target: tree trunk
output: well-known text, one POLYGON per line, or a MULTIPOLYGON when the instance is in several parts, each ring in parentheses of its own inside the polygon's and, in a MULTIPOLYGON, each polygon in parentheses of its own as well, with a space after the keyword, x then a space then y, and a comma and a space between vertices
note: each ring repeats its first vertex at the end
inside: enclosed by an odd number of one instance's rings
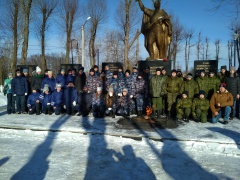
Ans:
POLYGON ((43 17, 42 21, 43 19, 42 23, 43 21, 41 32, 42 30, 41 35, 41 49, 42 55, 41 53, 42 64, 42 68, 44 72, 47 68, 46 60, 45 55, 45 34, 46 18, 46 13, 43 13, 43 17))
POLYGON ((22 4, 24 11, 25 19, 24 30, 23 34, 24 32, 24 39, 22 47, 22 56, 21 63, 19 64, 23 65, 26 64, 27 56, 28 49, 29 33, 29 25, 30 17, 30 13, 32 2, 32 0, 28 0, 27 5, 25 5, 24 0, 22 0, 22 4))
POLYGON ((19 5, 17 1, 15 2, 14 3, 14 16, 13 20, 14 18, 13 22, 14 20, 13 25, 13 37, 14 41, 13 39, 14 42, 13 53, 11 67, 11 72, 12 70, 13 74, 15 74, 14 71, 15 73, 17 63, 17 59, 18 45, 18 19, 19 9, 19 5))

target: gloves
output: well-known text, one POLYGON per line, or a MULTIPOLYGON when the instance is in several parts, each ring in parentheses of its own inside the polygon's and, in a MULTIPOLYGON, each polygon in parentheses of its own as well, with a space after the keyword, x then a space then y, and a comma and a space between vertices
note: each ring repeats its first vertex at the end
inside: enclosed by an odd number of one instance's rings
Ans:
POLYGON ((47 105, 50 105, 50 103, 47 103, 47 105))
POLYGON ((63 108, 66 109, 66 105, 64 105, 63 108))
POLYGON ((25 95, 26 97, 28 93, 25 93, 25 95))
POLYGON ((111 109, 113 108, 108 108, 109 111, 113 110, 111 109))
POLYGON ((76 107, 76 101, 75 101, 72 103, 74 107, 75 105, 76 107))
POLYGON ((13 96, 16 96, 16 94, 13 94, 13 96))
POLYGON ((130 95, 130 98, 133 98, 133 95, 130 95))

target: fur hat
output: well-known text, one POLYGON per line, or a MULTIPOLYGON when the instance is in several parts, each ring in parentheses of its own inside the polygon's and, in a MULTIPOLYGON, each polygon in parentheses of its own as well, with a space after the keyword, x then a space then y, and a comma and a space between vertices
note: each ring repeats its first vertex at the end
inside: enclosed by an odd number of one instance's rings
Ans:
POLYGON ((81 67, 77 70, 80 71, 80 70, 84 71, 84 67, 81 67))
POLYGON ((183 90, 182 95, 184 94, 188 96, 188 91, 184 91, 183 90))
POLYGON ((91 68, 89 72, 95 72, 93 68, 91 68))
POLYGON ((41 72, 41 70, 39 66, 36 67, 36 72, 41 72))
POLYGON ((216 73, 212 70, 209 70, 209 74, 214 74, 216 73))
POLYGON ((172 73, 177 73, 177 70, 176 69, 172 69, 171 72, 172 73))
POLYGON ((161 71, 161 68, 156 68, 156 72, 159 71, 161 71))
POLYGON ((96 65, 94 65, 93 68, 98 68, 98 66, 96 65))
POLYGON ((97 91, 102 91, 102 87, 97 87, 97 91))

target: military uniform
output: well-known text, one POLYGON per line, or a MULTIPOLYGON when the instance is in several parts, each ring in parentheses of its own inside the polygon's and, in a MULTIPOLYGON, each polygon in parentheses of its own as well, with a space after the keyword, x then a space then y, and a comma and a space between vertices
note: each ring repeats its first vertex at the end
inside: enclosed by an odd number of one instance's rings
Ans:
MULTIPOLYGON (((175 107, 177 99, 177 97, 180 93, 180 89, 182 85, 182 81, 183 82, 179 77, 175 76, 175 77, 172 76, 167 78, 164 88, 164 94, 167 94, 167 101, 168 105, 167 112, 168 110, 168 115, 169 117, 171 113, 172 115, 176 112, 175 107)), ((176 74, 176 70, 172 70, 172 74, 174 71, 176 74)))
MULTIPOLYGON (((192 104, 192 100, 187 97, 185 98, 182 97, 180 100, 179 99, 176 106, 177 114, 177 118, 179 119, 183 119, 187 121, 187 122, 189 121, 189 117, 191 113, 192 104)), ((181 94, 184 94, 188 96, 188 92, 186 91, 185 91, 181 94)))
POLYGON ((162 97, 164 94, 164 78, 162 76, 158 75, 155 75, 151 77, 150 82, 150 94, 152 98, 152 105, 155 115, 157 111, 158 116, 162 114, 163 108, 163 102, 162 97))
MULTIPOLYGON (((209 100, 204 97, 205 98, 196 98, 193 100, 192 107, 192 113, 194 120, 199 121, 203 122, 201 123, 205 123, 207 122, 207 118, 209 107, 209 100)), ((201 90, 199 91, 199 95, 203 94, 205 97, 205 92, 201 90)))

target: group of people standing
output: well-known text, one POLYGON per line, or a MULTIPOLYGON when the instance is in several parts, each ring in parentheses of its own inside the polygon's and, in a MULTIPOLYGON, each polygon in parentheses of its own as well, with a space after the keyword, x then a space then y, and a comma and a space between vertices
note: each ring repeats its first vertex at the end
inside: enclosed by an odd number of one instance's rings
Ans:
POLYGON ((226 125, 229 118, 238 117, 237 108, 240 91, 239 90, 239 79, 236 75, 235 67, 231 67, 229 73, 223 65, 221 71, 218 75, 211 70, 208 77, 203 69, 199 77, 194 77, 190 72, 185 76, 182 75, 181 71, 173 69, 168 76, 165 68, 157 68, 154 75, 150 75, 150 69, 147 65, 142 72, 139 72, 137 67, 133 67, 132 72, 128 69, 124 72, 122 67, 119 67, 117 71, 111 72, 108 65, 100 72, 97 65, 90 69, 88 75, 85 74, 84 67, 77 69, 70 69, 65 73, 65 69, 61 68, 58 75, 54 78, 51 70, 46 70, 44 75, 38 65, 30 78, 26 68, 21 72, 18 68, 14 78, 12 73, 8 73, 8 77, 4 82, 4 92, 7 96, 8 101, 7 110, 8 114, 15 113, 22 114, 50 114, 54 113, 57 115, 64 113, 71 115, 80 115, 87 116, 91 111, 94 117, 101 117, 108 115, 114 118, 115 115, 126 116, 133 114, 140 116, 144 114, 147 107, 151 107, 153 110, 152 117, 165 118, 174 118, 188 122, 190 118, 200 122, 206 122, 209 117, 211 118, 213 123, 218 122, 219 118, 223 116, 226 125))

